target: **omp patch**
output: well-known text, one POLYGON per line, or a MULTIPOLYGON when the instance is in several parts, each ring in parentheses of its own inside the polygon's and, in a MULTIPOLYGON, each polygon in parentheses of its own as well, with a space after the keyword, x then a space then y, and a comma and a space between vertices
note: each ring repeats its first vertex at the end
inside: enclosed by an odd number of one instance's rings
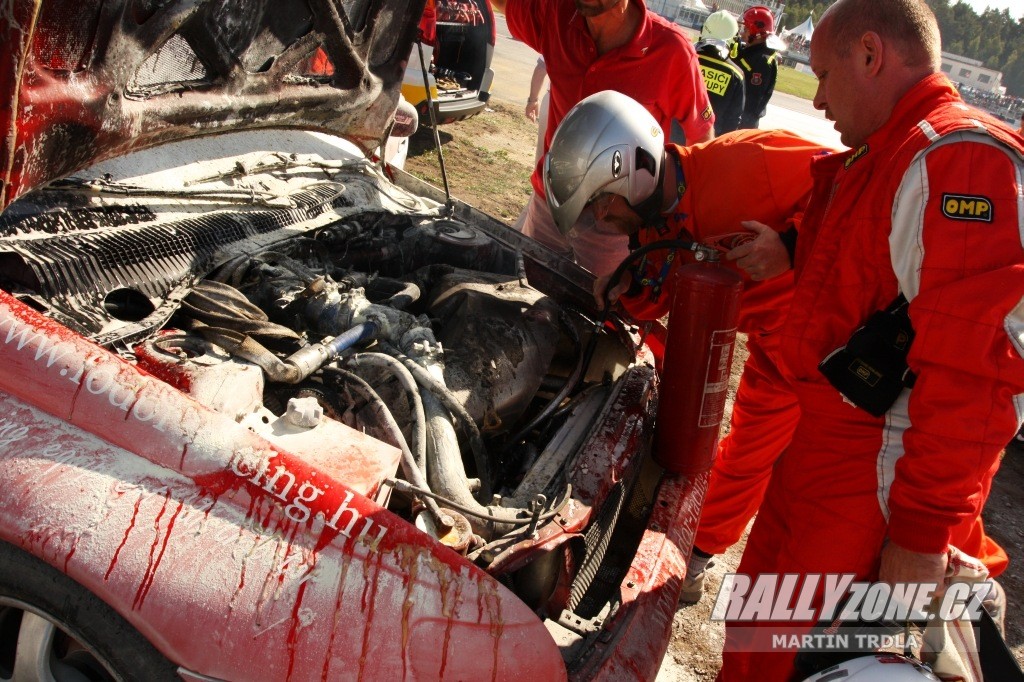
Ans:
POLYGON ((865 155, 869 149, 867 144, 864 144, 855 151, 844 163, 844 169, 849 169, 854 163, 865 155))
POLYGON ((756 86, 760 86, 763 81, 762 74, 757 72, 751 74, 751 84, 756 86))
POLYGON ((713 114, 713 109, 709 104, 703 111, 701 115, 704 120, 710 120, 713 114))
POLYGON ((967 220, 987 222, 993 222, 993 208, 991 200, 983 196, 975 195, 942 194, 942 212, 948 218, 956 220, 967 220))

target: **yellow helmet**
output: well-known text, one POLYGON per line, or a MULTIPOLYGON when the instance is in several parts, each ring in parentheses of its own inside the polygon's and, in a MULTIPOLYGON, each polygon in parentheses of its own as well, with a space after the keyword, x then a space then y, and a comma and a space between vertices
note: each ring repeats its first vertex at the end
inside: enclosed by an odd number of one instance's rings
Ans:
POLYGON ((724 10, 719 10, 709 15, 705 21, 700 34, 700 39, 710 38, 730 42, 734 39, 739 29, 738 21, 733 15, 724 10))

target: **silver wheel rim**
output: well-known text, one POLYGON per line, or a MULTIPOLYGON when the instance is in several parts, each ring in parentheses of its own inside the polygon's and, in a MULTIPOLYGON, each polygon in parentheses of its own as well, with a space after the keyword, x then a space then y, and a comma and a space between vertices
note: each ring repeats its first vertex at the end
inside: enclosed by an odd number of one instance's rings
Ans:
POLYGON ((15 682, 88 682, 117 679, 108 662, 103 660, 91 645, 76 634, 57 618, 21 601, 0 597, 0 669, 0 680, 15 682))

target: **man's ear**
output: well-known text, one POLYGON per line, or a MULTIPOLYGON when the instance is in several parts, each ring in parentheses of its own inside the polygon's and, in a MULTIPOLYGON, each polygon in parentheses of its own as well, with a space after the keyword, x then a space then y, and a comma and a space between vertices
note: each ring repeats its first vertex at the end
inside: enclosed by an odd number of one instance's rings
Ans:
POLYGON ((862 61, 861 64, 866 75, 875 76, 880 71, 885 55, 885 46, 880 35, 873 31, 867 31, 861 37, 858 46, 860 48, 862 61))

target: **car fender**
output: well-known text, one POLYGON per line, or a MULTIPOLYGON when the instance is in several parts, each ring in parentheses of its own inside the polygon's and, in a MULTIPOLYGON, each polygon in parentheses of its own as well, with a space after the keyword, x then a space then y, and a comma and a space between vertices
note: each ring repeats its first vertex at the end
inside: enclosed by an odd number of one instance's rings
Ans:
MULTIPOLYGON (((0 538, 46 561, 104 600, 185 672, 223 679, 505 679, 505 669, 545 679, 566 678, 560 654, 540 620, 508 590, 478 568, 345 484, 327 461, 287 451, 32 310, 8 294, 0 293, 0 515, 0 538)), ((351 448, 390 447, 365 437, 351 448)))

